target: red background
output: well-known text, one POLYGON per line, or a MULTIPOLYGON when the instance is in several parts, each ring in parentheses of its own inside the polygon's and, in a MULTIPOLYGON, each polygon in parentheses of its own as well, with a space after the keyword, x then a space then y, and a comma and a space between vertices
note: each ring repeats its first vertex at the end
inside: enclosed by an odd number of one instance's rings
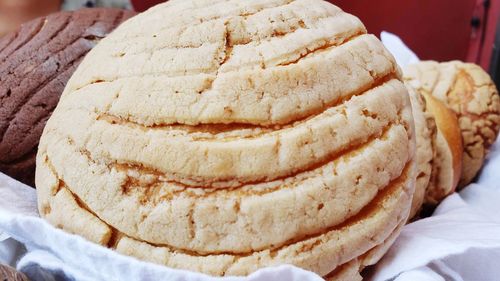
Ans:
POLYGON ((484 21, 484 11, 481 0, 331 0, 330 2, 359 17, 365 24, 370 32, 378 35, 384 30, 397 34, 414 50, 421 59, 431 59, 441 61, 445 61, 457 59, 469 61, 481 64, 485 70, 489 68, 496 27, 500 11, 500 0, 492 0, 491 3, 488 22, 484 21), (472 29, 470 22, 473 16, 479 17, 482 24, 487 24, 484 46, 480 46, 482 28, 472 29))
POLYGON ((448 60, 460 58, 466 59, 471 31, 470 19, 471 20, 476 0, 351 0, 333 0, 332 2, 346 11, 359 17, 365 24, 370 32, 379 35, 382 29, 399 35, 417 54, 422 59, 448 60))
MULTIPOLYGON (((371 33, 379 35, 382 29, 399 35, 417 54, 422 59, 431 59, 441 61, 445 61, 457 59, 481 64, 485 70, 489 68, 495 31, 500 13, 500 0, 491 0, 491 5, 488 23, 484 22, 484 16, 483 9, 481 4, 483 0, 329 0, 345 10, 361 18, 371 33), (484 44, 482 47, 480 41, 482 28, 472 30, 470 22, 473 16, 481 18, 481 23, 487 25, 484 44)), ((138 11, 142 11, 157 3, 164 2, 161 0, 131 0, 138 11)))

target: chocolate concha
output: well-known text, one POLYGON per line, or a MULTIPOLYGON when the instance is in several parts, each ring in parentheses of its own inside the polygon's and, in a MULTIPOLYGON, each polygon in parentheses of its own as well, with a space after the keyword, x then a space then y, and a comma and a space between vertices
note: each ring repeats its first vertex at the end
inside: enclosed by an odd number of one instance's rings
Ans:
POLYGON ((34 187, 35 175, 35 162, 38 144, 47 120, 56 106, 67 82, 70 77, 89 50, 102 38, 110 32, 123 21, 136 13, 130 11, 108 8, 98 8, 60 12, 36 19, 22 25, 19 29, 0 38, 0 171, 24 183, 34 187))

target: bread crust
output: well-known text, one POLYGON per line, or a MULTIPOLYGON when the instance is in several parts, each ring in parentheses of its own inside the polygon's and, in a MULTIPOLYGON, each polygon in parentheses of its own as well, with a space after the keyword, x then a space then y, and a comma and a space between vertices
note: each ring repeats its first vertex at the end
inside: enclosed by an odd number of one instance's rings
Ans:
POLYGON ((443 103, 427 93, 423 93, 427 105, 427 109, 434 117, 438 130, 436 142, 436 155, 433 164, 433 172, 426 196, 426 202, 432 204, 436 204, 450 194, 454 192, 460 179, 462 168, 462 160, 463 150, 461 132, 456 114, 443 103))
POLYGON ((410 219, 415 217, 419 212, 426 199, 426 195, 430 186, 430 181, 432 176, 434 159, 436 154, 435 141, 437 137, 437 129, 434 117, 429 110, 426 102, 423 96, 419 93, 415 91, 412 87, 408 86, 408 91, 410 96, 414 121, 415 122, 416 140, 417 175, 415 191, 412 202, 412 205, 410 215, 410 219))
POLYGON ((399 226, 407 220, 415 183, 415 133, 409 97, 394 59, 377 38, 368 34, 359 20, 327 2, 316 0, 201 1, 173 0, 155 7, 127 21, 92 50, 71 78, 57 107, 44 130, 38 154, 36 179, 40 214, 53 224, 124 254, 171 267, 197 271, 216 276, 249 274, 263 267, 291 263, 324 276, 385 243, 400 232, 399 226))
POLYGON ((39 140, 47 120, 56 106, 67 82, 83 58, 94 45, 123 21, 136 13, 130 11, 108 8, 97 8, 60 12, 38 18, 24 24, 17 30, 0 38, 0 171, 34 188, 35 166, 35 161, 39 140))
POLYGON ((433 61, 424 61, 407 67, 404 72, 405 81, 418 91, 428 93, 444 103, 457 114, 464 148, 463 155, 463 165, 459 187, 463 188, 473 180, 481 168, 490 147, 495 141, 500 130, 500 97, 495 85, 487 73, 478 65, 456 61, 441 63, 433 61))

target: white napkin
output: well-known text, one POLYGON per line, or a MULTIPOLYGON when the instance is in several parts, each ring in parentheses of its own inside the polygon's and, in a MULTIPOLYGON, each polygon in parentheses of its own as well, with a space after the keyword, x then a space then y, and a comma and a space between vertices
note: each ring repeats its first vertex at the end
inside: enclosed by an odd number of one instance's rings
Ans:
MULTIPOLYGON (((377 266, 376 272, 371 279, 376 281, 383 280, 410 281, 416 280, 433 281, 449 280, 453 281, 470 280, 500 280, 500 269, 499 265, 500 255, 500 188, 500 139, 493 147, 476 184, 472 184, 458 194, 454 194, 442 202, 432 217, 418 221, 406 226, 397 240, 383 259, 377 266)), ((404 67, 409 64, 418 62, 418 57, 396 35, 386 32, 382 32, 381 37, 383 42, 396 58, 400 66, 404 67)))
POLYGON ((417 55, 408 47, 405 44, 399 37, 394 34, 384 31, 382 31, 380 38, 387 49, 392 53, 396 60, 399 66, 404 67, 410 64, 416 63, 420 61, 417 55))
MULTIPOLYGON (((443 280, 497 280, 500 270, 497 266, 500 254, 500 220, 491 217, 491 212, 498 213, 499 207, 489 210, 468 200, 466 196, 455 194, 445 200, 431 218, 421 220, 406 226, 397 241, 383 259, 377 266, 377 272, 372 280, 387 280, 406 272, 398 277, 397 281, 414 280, 413 274, 426 275, 428 278, 417 280, 442 280, 434 276, 447 277, 443 280), (461 278, 451 276, 461 276, 461 278)), ((472 185, 463 193, 467 193, 473 197, 480 197, 499 202, 500 197, 500 191, 491 191, 479 185, 472 185)))
POLYGON ((314 273, 289 265, 262 269, 246 277, 232 277, 218 278, 187 271, 173 269, 137 260, 133 258, 121 255, 113 251, 87 241, 79 236, 69 234, 53 227, 38 216, 35 190, 0 173, 0 231, 4 231, 0 237, 0 263, 12 265, 23 272, 33 281, 54 280, 53 275, 58 275, 57 280, 72 280, 83 281, 110 280, 159 281, 163 280, 178 281, 261 281, 269 280, 284 281, 319 281, 324 280, 314 273))
MULTIPOLYGON (((33 189, 6 176, 0 173, 0 209, 8 210, 21 215, 38 216, 38 212, 36 206, 36 194, 33 189)), ((2 231, 3 227, 0 227, 0 263, 14 265, 16 259, 24 253, 24 247, 13 239, 6 233, 2 231)))
POLYGON ((374 280, 386 280, 399 275, 395 281, 417 280, 500 280, 500 270, 499 264, 500 256, 500 140, 497 140, 491 151, 486 163, 476 184, 472 184, 460 193, 450 196, 441 204, 432 217, 407 225, 401 235, 388 253, 378 265, 374 280), (426 275, 424 279, 415 279, 413 274, 426 275), (447 279, 441 279, 433 277, 436 273, 440 276, 447 276, 447 279), (400 275, 401 271, 406 273, 400 275))
MULTIPOLYGON (((496 217, 500 210, 500 141, 497 141, 477 183, 470 186, 459 194, 452 195, 443 202, 432 217, 405 226, 402 233, 388 253, 377 266, 375 272, 368 280, 425 281, 499 280, 500 272, 500 216, 496 217)), ((187 281, 252 281, 275 280, 305 281, 322 280, 316 274, 291 266, 284 266, 263 269, 247 277, 236 277, 216 278, 196 273, 172 269, 140 261, 117 253, 89 242, 78 236, 68 234, 51 226, 38 217, 36 206, 36 195, 34 190, 0 174, 0 231, 6 231, 0 237, 0 262, 16 266, 18 270, 25 272, 34 281, 55 280, 42 271, 47 271, 58 276, 57 280, 131 280, 158 281, 162 280, 187 281), (24 245, 28 253, 24 255, 24 245), (7 239, 6 233, 12 237, 7 239)), ((419 59, 395 36, 384 32, 382 39, 387 46, 397 57, 400 64, 405 65, 419 59)))

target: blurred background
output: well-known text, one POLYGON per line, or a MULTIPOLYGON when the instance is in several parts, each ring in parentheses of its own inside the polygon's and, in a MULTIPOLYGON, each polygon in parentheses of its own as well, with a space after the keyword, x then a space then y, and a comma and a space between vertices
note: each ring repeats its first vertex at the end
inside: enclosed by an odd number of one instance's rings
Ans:
POLYGON ((498 76, 500 36, 500 0, 376 0, 332 0, 331 2, 345 10, 359 17, 365 24, 370 33, 379 34, 383 30, 397 34, 421 59, 426 60, 430 59, 440 61, 459 60, 477 63, 497 78, 497 85, 499 85, 498 76))
MULTIPOLYGON (((500 0, 360 0, 329 0, 346 11, 358 16, 365 24, 370 32, 379 35, 382 30, 394 33, 401 37, 416 53, 421 59, 430 59, 439 61, 460 60, 477 63, 490 72, 498 86, 500 82, 500 0)), ((159 0, 24 0, 0 0, 0 36, 15 28, 22 23, 36 17, 45 15, 62 9, 71 10, 83 7, 108 6, 118 7, 143 11, 152 6, 163 1, 159 0)))

